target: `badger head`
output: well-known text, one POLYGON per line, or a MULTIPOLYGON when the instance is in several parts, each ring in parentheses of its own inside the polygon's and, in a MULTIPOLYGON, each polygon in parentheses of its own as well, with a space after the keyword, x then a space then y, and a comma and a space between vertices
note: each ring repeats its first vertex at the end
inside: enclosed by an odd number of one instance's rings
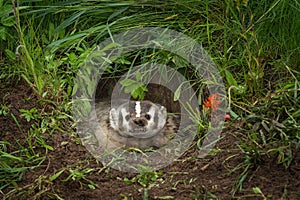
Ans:
POLYGON ((130 101, 120 105, 116 108, 112 108, 110 111, 110 124, 112 128, 116 131, 122 136, 126 137, 147 138, 153 137, 161 131, 165 125, 167 116, 166 108, 160 105, 153 103, 149 101, 130 101))

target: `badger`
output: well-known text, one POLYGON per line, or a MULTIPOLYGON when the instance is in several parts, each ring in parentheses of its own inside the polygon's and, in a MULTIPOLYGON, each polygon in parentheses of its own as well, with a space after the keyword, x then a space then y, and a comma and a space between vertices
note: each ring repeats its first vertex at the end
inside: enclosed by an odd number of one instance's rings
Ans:
POLYGON ((167 144, 175 135, 178 128, 176 120, 179 116, 168 114, 165 107, 147 100, 143 101, 135 101, 131 100, 111 108, 110 102, 101 102, 96 105, 96 113, 98 118, 99 128, 100 130, 96 132, 96 137, 101 144, 100 145, 106 149, 112 149, 121 147, 130 148, 146 149, 153 148, 157 149, 167 144))

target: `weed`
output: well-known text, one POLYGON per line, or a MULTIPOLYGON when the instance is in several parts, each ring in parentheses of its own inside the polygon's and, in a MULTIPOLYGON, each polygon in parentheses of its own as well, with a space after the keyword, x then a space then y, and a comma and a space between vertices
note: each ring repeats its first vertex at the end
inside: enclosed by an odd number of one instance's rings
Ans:
POLYGON ((151 188, 156 186, 157 187, 160 185, 158 184, 163 182, 163 179, 160 178, 161 174, 162 176, 162 172, 155 172, 151 170, 151 169, 144 166, 140 166, 139 170, 139 174, 135 177, 131 179, 125 178, 124 177, 124 182, 128 183, 129 184, 137 183, 141 185, 143 187, 142 191, 140 189, 140 192, 142 192, 143 197, 144 200, 146 200, 150 197, 148 197, 148 192, 151 188))
POLYGON ((5 95, 2 100, 2 103, 0 105, 0 116, 4 116, 4 117, 8 115, 10 112, 10 108, 11 106, 6 104, 5 99, 8 95, 5 95))
POLYGON ((0 116, 4 116, 4 117, 8 115, 9 114, 10 110, 9 106, 8 106, 4 104, 0 104, 0 116))
POLYGON ((83 187, 86 183, 87 181, 87 184, 90 189, 94 189, 99 187, 98 185, 91 180, 86 177, 86 175, 94 171, 94 169, 88 168, 82 169, 82 170, 78 168, 73 169, 69 168, 71 169, 68 169, 69 174, 67 178, 62 181, 65 182, 66 182, 70 180, 70 179, 74 181, 78 181, 81 187, 83 187))
POLYGON ((162 172, 154 172, 149 169, 146 167, 141 166, 140 170, 139 171, 140 174, 137 177, 138 182, 141 186, 151 188, 156 181, 162 181, 162 180, 158 178, 162 175, 162 172))
POLYGON ((20 150, 19 150, 12 152, 7 152, 7 147, 12 145, 11 144, 7 142, 1 142, 0 157, 0 186, 1 184, 0 190, 3 190, 4 188, 11 187, 17 188, 19 183, 22 179, 23 174, 28 170, 33 170, 44 162, 45 158, 44 156, 40 157, 39 155, 35 155, 31 153, 28 149, 22 146, 20 146, 20 150))
POLYGON ((27 121, 28 122, 30 122, 32 120, 36 120, 40 118, 40 114, 39 116, 37 109, 35 108, 33 108, 29 110, 21 109, 20 110, 21 114, 22 113, 20 116, 25 118, 27 121))
POLYGON ((141 82, 142 76, 143 75, 139 72, 136 72, 135 77, 136 75, 136 80, 128 79, 126 79, 121 81, 121 85, 125 87, 125 93, 130 93, 133 98, 135 99, 139 98, 137 99, 143 100, 146 92, 148 91, 145 85, 141 82))
POLYGON ((243 171, 238 176, 234 193, 238 190, 242 190, 243 183, 251 172, 261 165, 266 157, 276 156, 278 164, 283 164, 287 169, 291 163, 293 158, 292 151, 293 148, 299 148, 299 139, 298 134, 300 130, 298 125, 299 117, 296 113, 299 111, 294 107, 299 107, 298 95, 294 95, 297 90, 289 90, 282 92, 280 90, 271 94, 261 101, 256 103, 260 105, 250 106, 251 114, 244 119, 245 125, 246 126, 240 127, 242 134, 237 135, 239 142, 238 146, 241 152, 244 157, 244 161, 236 167, 233 171, 239 170, 243 171))

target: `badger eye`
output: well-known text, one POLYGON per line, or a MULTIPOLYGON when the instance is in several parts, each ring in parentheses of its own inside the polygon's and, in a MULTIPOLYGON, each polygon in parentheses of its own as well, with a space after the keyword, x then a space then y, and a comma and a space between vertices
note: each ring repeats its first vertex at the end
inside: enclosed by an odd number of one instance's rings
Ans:
POLYGON ((130 117, 129 113, 128 115, 125 116, 126 121, 129 121, 130 117))
POLYGON ((151 119, 151 116, 148 114, 146 114, 145 117, 148 121, 149 120, 151 119))

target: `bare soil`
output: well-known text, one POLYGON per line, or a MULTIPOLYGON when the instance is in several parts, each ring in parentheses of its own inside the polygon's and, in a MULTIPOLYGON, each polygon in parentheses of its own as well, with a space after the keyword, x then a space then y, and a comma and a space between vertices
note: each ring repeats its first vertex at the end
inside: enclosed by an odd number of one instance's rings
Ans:
MULTIPOLYGON (((249 173, 243 185, 243 190, 232 197, 233 189, 241 170, 230 173, 231 169, 244 161, 243 156, 238 149, 236 143, 234 122, 228 122, 222 134, 224 138, 216 146, 220 151, 214 155, 208 156, 202 159, 197 158, 198 154, 196 144, 192 147, 179 159, 169 166, 161 169, 162 173, 152 188, 148 190, 148 199, 213 199, 214 196, 220 199, 264 199, 260 196, 255 194, 252 188, 259 187, 264 195, 272 199, 300 199, 300 150, 294 150, 294 159, 290 167, 286 169, 282 165, 278 165, 275 157, 265 157, 260 165, 249 173)), ((39 167, 26 171, 18 183, 20 191, 26 191, 20 196, 13 195, 10 199, 58 199, 58 196, 64 199, 99 199, 103 200, 120 199, 143 199, 144 191, 142 186, 138 183, 125 183, 124 178, 131 179, 137 175, 109 169, 103 169, 102 164, 92 157, 85 147, 81 145, 78 138, 70 134, 57 132, 51 134, 46 132, 43 136, 46 143, 54 148, 53 152, 40 147, 35 147, 35 153, 40 153, 40 156, 46 156, 45 160, 39 167), (74 169, 78 168, 83 169, 90 168, 95 170, 85 177, 98 185, 97 189, 90 189, 86 180, 81 179, 64 181, 68 176, 70 168, 74 169), (52 182, 47 181, 49 177, 63 169, 66 169, 57 179, 52 182)), ((0 116, 0 134, 1 140, 11 143, 7 151, 12 152, 18 149, 20 145, 28 147, 28 134, 31 124, 20 116, 20 109, 29 109, 41 106, 28 85, 22 81, 13 85, 0 88, 0 99, 5 105, 9 105, 11 113, 6 116, 0 116), (12 116, 15 116, 21 128, 17 124, 12 116)), ((0 195, 4 199, 9 196, 9 191, 13 188, 6 188, 0 195)))

